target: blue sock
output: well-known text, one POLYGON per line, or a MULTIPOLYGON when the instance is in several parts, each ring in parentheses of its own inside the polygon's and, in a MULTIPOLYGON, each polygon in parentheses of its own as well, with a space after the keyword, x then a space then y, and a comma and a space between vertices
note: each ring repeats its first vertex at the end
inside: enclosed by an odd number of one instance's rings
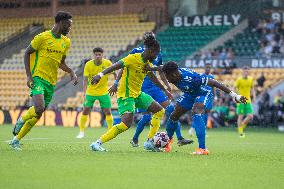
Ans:
POLYGON ((167 122, 166 129, 168 135, 171 140, 173 136, 175 131, 176 131, 176 130, 178 126, 178 121, 174 121, 169 118, 167 122))
POLYGON ((178 125, 175 131, 176 133, 177 139, 179 140, 183 139, 182 135, 181 134, 181 125, 179 121, 178 120, 178 125))
MULTIPOLYGON (((183 139, 182 135, 181 134, 181 125, 179 121, 178 120, 178 125, 176 130, 175 130, 178 141, 179 140, 183 139)), ((166 111, 166 115, 169 119, 169 117, 174 110, 174 106, 173 104, 169 104, 166 108, 165 113, 166 111)))
POLYGON ((206 128, 207 128, 208 116, 208 114, 204 113, 206 114, 203 114, 204 121, 205 127, 206 128))
POLYGON ((206 148, 205 145, 205 139, 206 131, 204 121, 204 114, 194 114, 192 117, 193 122, 192 125, 195 129, 197 138, 198 138, 199 148, 205 149, 206 148))
POLYGON ((145 114, 138 123, 136 129, 135 133, 133 137, 134 142, 135 141, 138 141, 139 136, 144 129, 145 125, 149 123, 151 120, 151 116, 152 118, 151 114, 145 114))

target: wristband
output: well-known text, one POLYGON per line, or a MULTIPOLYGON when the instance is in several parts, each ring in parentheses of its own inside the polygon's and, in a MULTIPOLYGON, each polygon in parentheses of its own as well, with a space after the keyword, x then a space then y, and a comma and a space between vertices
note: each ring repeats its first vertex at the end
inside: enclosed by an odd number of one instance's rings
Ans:
POLYGON ((118 83, 120 83, 116 80, 115 79, 114 85, 118 86, 118 83))
POLYGON ((102 78, 104 75, 101 71, 98 75, 102 78))

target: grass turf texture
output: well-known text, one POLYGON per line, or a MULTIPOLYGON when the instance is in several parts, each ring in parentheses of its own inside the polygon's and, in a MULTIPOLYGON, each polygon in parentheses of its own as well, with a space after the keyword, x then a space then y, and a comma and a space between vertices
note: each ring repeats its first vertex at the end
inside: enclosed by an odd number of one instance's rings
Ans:
MULTIPOLYGON (((47 127, 38 127, 33 129, 22 142, 22 152, 13 151, 5 141, 11 138, 11 125, 0 126, 0 188, 6 189, 15 188, 38 188, 42 189, 49 188, 58 188, 63 189, 68 188, 97 188, 101 189, 124 188, 146 189, 151 188, 219 188, 253 188, 257 189, 278 188, 284 188, 284 135, 275 129, 249 129, 245 139, 240 139, 234 129, 213 129, 208 132, 207 144, 211 154, 207 156, 195 156, 191 155, 198 142, 190 146, 178 147, 174 144, 172 153, 154 153, 144 151, 142 147, 132 148, 129 143, 134 132, 133 128, 103 146, 110 151, 105 153, 92 152, 89 147, 90 143, 104 132, 105 128, 86 130, 86 136, 83 140, 74 138, 78 132, 78 128, 47 127)), ((142 133, 140 145, 144 143, 148 129, 142 133)), ((187 130, 183 130, 183 135, 188 137, 187 130)))

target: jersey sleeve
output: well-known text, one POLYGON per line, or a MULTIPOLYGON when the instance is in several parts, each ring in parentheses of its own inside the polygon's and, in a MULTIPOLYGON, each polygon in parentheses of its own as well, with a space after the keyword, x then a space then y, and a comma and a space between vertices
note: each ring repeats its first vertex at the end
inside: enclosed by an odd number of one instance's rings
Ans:
POLYGON ((34 50, 39 50, 44 39, 44 37, 42 33, 41 33, 37 35, 36 35, 31 42, 31 45, 34 50))
POLYGON ((66 56, 68 54, 71 44, 71 42, 69 38, 67 41, 65 50, 63 54, 64 55, 66 56))
POLYGON ((122 62, 124 67, 129 67, 131 63, 131 60, 133 60, 133 56, 134 55, 130 54, 124 58, 119 61, 122 62))
POLYGON ((85 65, 84 70, 84 76, 87 77, 90 75, 89 70, 89 66, 88 61, 85 65))

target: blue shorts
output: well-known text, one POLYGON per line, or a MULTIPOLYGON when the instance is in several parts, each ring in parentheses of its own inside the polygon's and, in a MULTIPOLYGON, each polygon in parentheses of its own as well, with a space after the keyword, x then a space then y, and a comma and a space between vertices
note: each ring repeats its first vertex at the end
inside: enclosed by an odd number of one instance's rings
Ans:
MULTIPOLYGON (((151 96, 154 100, 160 104, 168 100, 168 98, 165 94, 160 88, 156 87, 152 88, 150 89, 152 90, 141 90, 145 93, 151 96)), ((137 113, 140 113, 145 112, 148 110, 137 109, 137 113)))
POLYGON ((203 103, 205 107, 203 108, 205 109, 209 109, 211 107, 212 109, 213 101, 213 95, 210 95, 209 91, 208 93, 203 94, 198 96, 194 95, 191 95, 187 93, 185 93, 177 100, 177 104, 178 104, 182 107, 187 110, 191 110, 193 106, 193 104, 197 102, 198 103, 203 103))

